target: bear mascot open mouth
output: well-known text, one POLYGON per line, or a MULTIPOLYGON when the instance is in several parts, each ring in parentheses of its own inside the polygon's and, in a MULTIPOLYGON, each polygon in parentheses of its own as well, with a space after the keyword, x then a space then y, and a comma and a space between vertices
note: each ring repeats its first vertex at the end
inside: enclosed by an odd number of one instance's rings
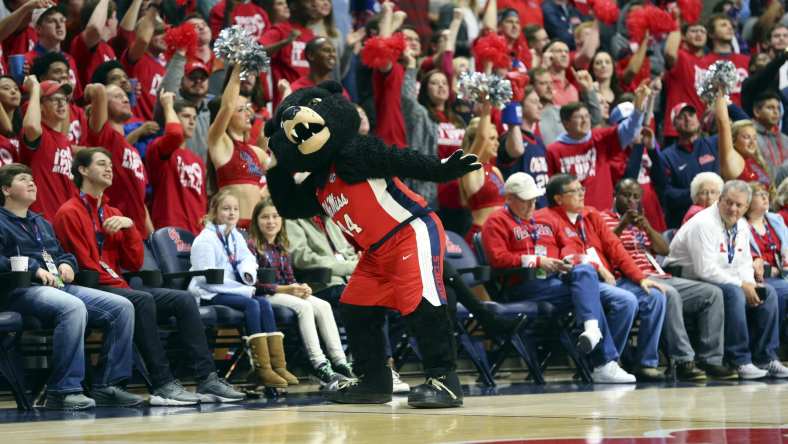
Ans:
POLYGON ((326 125, 324 119, 319 114, 309 107, 301 106, 291 106, 283 112, 282 117, 281 126, 284 131, 285 137, 292 143, 296 145, 301 153, 307 155, 315 152, 319 150, 324 146, 331 136, 331 131, 326 125))

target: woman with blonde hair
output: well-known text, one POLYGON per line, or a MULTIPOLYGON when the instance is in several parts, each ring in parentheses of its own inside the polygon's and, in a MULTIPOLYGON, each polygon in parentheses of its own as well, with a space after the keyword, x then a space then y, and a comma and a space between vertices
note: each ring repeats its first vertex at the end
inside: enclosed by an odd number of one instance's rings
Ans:
POLYGON ((486 102, 482 104, 481 116, 471 120, 465 132, 461 147, 463 151, 477 156, 483 168, 471 172, 460 178, 460 198, 462 205, 471 211, 472 224, 465 236, 466 242, 472 246, 474 233, 480 232, 483 225, 489 215, 504 205, 504 183, 502 173, 494 163, 498 151, 499 143, 498 134, 491 120, 491 105, 486 102))
POLYGON ((272 284, 257 283, 256 298, 265 299, 274 305, 286 307, 296 312, 298 319, 299 330, 311 363, 322 386, 331 387, 340 381, 355 377, 343 350, 337 326, 330 303, 312 295, 312 290, 308 285, 296 282, 287 249, 289 242, 283 221, 271 199, 266 197, 254 207, 248 247, 256 257, 257 265, 263 268, 274 268, 276 275, 276 282, 272 284), (327 359, 320 346, 321 338, 324 343, 331 361, 327 359))
POLYGON ((768 170, 758 146, 757 139, 757 133, 752 120, 743 120, 737 121, 731 125, 728 116, 726 104, 719 101, 716 107, 719 136, 718 144, 720 159, 720 170, 723 180, 729 180, 738 179, 747 182, 759 182, 769 188, 771 180, 768 174, 768 170))
POLYGON ((208 283, 205 277, 193 277, 189 285, 189 291, 204 303, 210 305, 223 305, 242 311, 245 318, 247 341, 257 376, 262 384, 269 387, 283 388, 291 384, 297 384, 298 380, 287 371, 283 345, 283 334, 278 332, 271 304, 265 297, 255 297, 258 265, 255 257, 248 248, 245 239, 236 227, 240 217, 239 201, 232 190, 220 190, 211 200, 208 212, 204 220, 204 228, 193 242, 191 252, 191 271, 198 271, 210 269, 220 269, 224 271, 223 282, 218 284, 208 283))

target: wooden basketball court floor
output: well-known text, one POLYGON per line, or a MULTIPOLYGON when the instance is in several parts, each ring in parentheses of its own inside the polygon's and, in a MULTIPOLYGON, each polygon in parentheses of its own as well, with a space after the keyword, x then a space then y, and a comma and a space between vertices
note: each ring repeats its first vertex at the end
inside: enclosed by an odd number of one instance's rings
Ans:
POLYGON ((21 443, 366 443, 378 444, 484 442, 493 443, 543 442, 624 443, 771 443, 788 442, 788 382, 766 381, 758 382, 710 382, 706 384, 671 384, 624 386, 579 386, 569 382, 549 383, 544 387, 526 383, 504 384, 493 390, 466 384, 465 407, 457 409, 421 410, 408 408, 405 396, 396 396, 391 404, 372 406, 326 404, 317 392, 291 393, 274 400, 250 400, 238 405, 206 405, 198 407, 148 407, 140 409, 98 409, 94 412, 17 412, 10 403, 2 403, 0 411, 0 444, 21 443))

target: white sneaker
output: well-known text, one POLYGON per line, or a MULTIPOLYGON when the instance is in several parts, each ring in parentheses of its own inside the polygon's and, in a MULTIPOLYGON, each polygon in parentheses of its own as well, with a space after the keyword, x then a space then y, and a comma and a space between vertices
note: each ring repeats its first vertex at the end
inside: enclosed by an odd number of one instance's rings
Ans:
POLYGON ((407 393, 410 391, 410 387, 407 383, 402 381, 399 374, 392 367, 391 371, 392 375, 393 387, 392 393, 397 394, 403 393, 407 393))
POLYGON ((740 379, 750 380, 751 379, 759 379, 764 377, 768 375, 769 371, 761 369, 750 363, 744 365, 740 365, 737 369, 738 374, 740 379))
POLYGON ((630 374, 621 368, 616 361, 611 361, 603 365, 595 368, 594 367, 592 374, 592 379, 594 383, 610 383, 614 384, 619 383, 636 383, 636 378, 634 375, 630 374))
POLYGON ((775 359, 767 364, 765 367, 760 367, 764 370, 768 371, 768 376, 775 378, 788 378, 788 369, 780 361, 775 359))
POLYGON ((583 333, 579 335, 578 340, 577 346, 580 352, 584 354, 588 354, 592 352, 601 340, 602 336, 601 330, 598 328, 593 328, 589 329, 586 329, 583 333))

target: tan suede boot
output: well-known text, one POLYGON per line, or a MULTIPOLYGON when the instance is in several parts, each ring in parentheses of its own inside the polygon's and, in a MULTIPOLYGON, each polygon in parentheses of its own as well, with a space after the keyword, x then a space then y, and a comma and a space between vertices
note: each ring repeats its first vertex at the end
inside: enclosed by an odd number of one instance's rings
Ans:
POLYGON ((268 348, 270 355, 272 368, 278 375, 286 380, 289 385, 295 385, 299 384, 299 380, 286 369, 286 363, 283 342, 283 333, 279 332, 269 333, 267 338, 268 342, 268 348))
POLYGON ((271 359, 269 353, 268 340, 268 334, 264 333, 259 333, 248 337, 247 342, 254 367, 260 383, 267 387, 284 388, 288 386, 287 381, 274 372, 271 365, 271 359))

